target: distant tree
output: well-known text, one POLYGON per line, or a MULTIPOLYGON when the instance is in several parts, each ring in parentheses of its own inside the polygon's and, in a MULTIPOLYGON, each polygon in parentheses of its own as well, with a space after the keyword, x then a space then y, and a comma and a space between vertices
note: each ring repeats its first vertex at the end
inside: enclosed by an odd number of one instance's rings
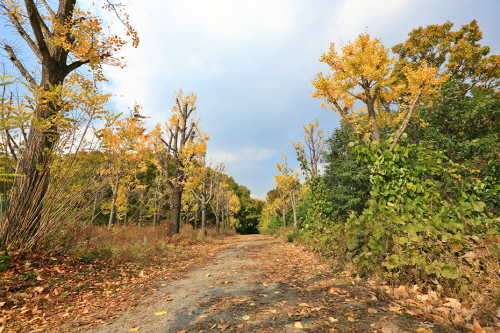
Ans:
POLYGON ((275 182, 283 204, 283 209, 282 213, 284 226, 286 226, 286 204, 289 200, 292 209, 293 217, 293 224, 294 228, 298 228, 297 215, 297 205, 300 198, 300 190, 301 186, 298 172, 295 171, 295 168, 288 168, 287 162, 286 155, 282 155, 283 159, 283 163, 281 164, 277 163, 276 167, 280 172, 280 174, 275 176, 275 182))
POLYGON ((329 134, 320 129, 318 120, 316 119, 313 123, 303 126, 304 134, 304 142, 296 142, 292 141, 292 145, 296 151, 297 157, 301 164, 301 168, 304 172, 307 179, 310 179, 319 176, 318 164, 324 149, 325 143, 325 136, 329 134))

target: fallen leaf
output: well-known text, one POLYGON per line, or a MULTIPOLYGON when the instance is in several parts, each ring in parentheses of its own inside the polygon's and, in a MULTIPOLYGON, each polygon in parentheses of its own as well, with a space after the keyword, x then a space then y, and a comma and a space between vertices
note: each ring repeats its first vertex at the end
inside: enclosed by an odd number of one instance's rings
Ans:
POLYGON ((367 312, 373 314, 377 314, 378 312, 379 311, 373 308, 369 308, 368 307, 367 312))
POLYGON ((268 285, 266 281, 265 281, 261 283, 265 286, 269 286, 268 285))
POLYGON ((34 287, 34 291, 39 293, 43 292, 44 288, 45 287, 34 287))
POLYGON ((153 313, 158 316, 161 315, 167 314, 169 312, 167 311, 161 311, 153 313))
POLYGON ((329 321, 332 322, 338 322, 339 320, 333 317, 329 317, 329 321))
POLYGON ((347 317, 347 320, 351 322, 356 322, 356 319, 353 317, 349 317, 351 316, 347 317))
POLYGON ((137 327, 129 329, 129 331, 137 331, 142 327, 140 326, 137 327))
POLYGON ((306 303, 300 303, 297 305, 301 306, 306 307, 312 307, 312 306, 306 303))
POLYGON ((244 320, 249 320, 250 318, 250 316, 249 315, 245 315, 241 318, 244 320))
POLYGON ((209 272, 207 275, 206 273, 206 277, 207 277, 211 276, 209 272))
POLYGON ((218 328, 222 331, 220 332, 224 332, 229 326, 228 324, 220 324, 216 327, 218 328))
POLYGON ((303 328, 303 324, 302 326, 301 322, 297 321, 298 322, 294 322, 294 326, 295 328, 299 328, 301 329, 303 328))
POLYGON ((446 298, 444 299, 448 302, 443 305, 445 306, 453 308, 461 308, 462 306, 460 302, 456 299, 452 298, 446 298))
POLYGON ((189 331, 186 329, 178 331, 175 333, 186 333, 189 331))
POLYGON ((387 309, 392 312, 401 313, 401 307, 399 306, 391 306, 387 309))
POLYGON ((482 328, 476 318, 474 318, 473 323, 474 329, 474 333, 486 333, 486 331, 482 329, 482 328))

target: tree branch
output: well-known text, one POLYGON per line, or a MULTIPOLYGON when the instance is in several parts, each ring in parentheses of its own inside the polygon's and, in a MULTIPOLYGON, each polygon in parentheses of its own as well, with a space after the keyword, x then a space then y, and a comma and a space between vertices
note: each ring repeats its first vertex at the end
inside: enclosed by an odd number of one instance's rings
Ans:
POLYGON ((28 82, 32 88, 36 88, 37 84, 33 77, 31 75, 26 69, 23 65, 18 59, 14 51, 10 45, 5 44, 4 47, 8 54, 10 59, 21 74, 28 82))
POLYGON ((49 57, 50 53, 46 42, 42 27, 44 24, 40 23, 44 20, 41 17, 37 7, 33 0, 25 0, 25 5, 29 21, 33 31, 36 41, 40 55, 39 58, 44 57, 49 57))
POLYGON ((90 61, 88 60, 80 60, 72 63, 66 67, 65 76, 69 74, 73 71, 77 69, 83 65, 90 63, 90 61))
POLYGON ((46 1, 47 0, 39 0, 42 2, 46 9, 50 14, 54 19, 56 16, 56 14, 48 4, 46 1))
POLYGON ((420 89, 417 95, 413 101, 401 125, 397 131, 394 137, 394 139, 390 147, 389 146, 389 151, 392 151, 400 139, 402 135, 405 131, 408 125, 413 112, 417 104, 417 103, 421 96, 426 85, 422 84, 420 89))
POLYGON ((8 14, 10 20, 22 38, 26 41, 28 45, 37 57, 41 60, 42 58, 40 51, 37 46, 31 38, 26 32, 22 25, 20 23, 15 14, 10 11, 6 8, 4 7, 5 10, 8 14))

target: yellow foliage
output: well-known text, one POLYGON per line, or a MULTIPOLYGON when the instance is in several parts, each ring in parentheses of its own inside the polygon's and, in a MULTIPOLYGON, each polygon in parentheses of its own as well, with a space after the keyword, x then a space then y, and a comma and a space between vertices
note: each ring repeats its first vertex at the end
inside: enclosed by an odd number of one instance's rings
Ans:
POLYGON ((346 120, 362 140, 379 140, 378 128, 384 128, 394 129, 400 126, 405 126, 403 120, 410 115, 419 99, 434 92, 446 78, 437 76, 437 69, 422 63, 418 66, 405 66, 396 70, 396 59, 390 56, 389 49, 382 45, 381 41, 366 34, 361 34, 355 41, 342 47, 340 53, 336 51, 335 43, 331 45, 330 50, 321 57, 320 61, 326 63, 330 69, 330 73, 325 75, 320 72, 312 82, 316 90, 312 96, 323 100, 322 106, 328 106, 346 120), (362 102, 365 106, 356 109, 356 101, 362 102), (396 109, 390 110, 389 105, 396 105, 396 109))

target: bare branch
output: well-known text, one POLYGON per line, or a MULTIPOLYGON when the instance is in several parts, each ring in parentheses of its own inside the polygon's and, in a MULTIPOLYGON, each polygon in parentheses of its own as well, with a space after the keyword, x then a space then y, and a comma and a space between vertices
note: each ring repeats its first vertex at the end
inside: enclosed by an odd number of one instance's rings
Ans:
POLYGON ((4 44, 4 48, 7 52, 9 56, 9 58, 15 66, 19 71, 23 77, 27 80, 29 84, 32 88, 36 88, 37 84, 33 77, 31 75, 26 69, 23 64, 19 61, 14 51, 10 45, 4 44))
POLYGON ((48 12, 49 12, 51 16, 55 18, 56 16, 56 14, 48 4, 46 1, 47 0, 40 0, 43 4, 48 12))
POLYGON ((40 56, 38 57, 41 58, 46 56, 50 56, 49 50, 46 42, 42 27, 45 25, 40 22, 44 20, 41 17, 37 7, 33 0, 25 0, 25 5, 27 13, 28 18, 33 31, 40 56))
POLYGON ((15 15, 15 14, 10 11, 6 8, 5 9, 8 14, 10 20, 22 38, 26 41, 28 45, 37 57, 41 60, 42 58, 40 51, 37 46, 31 38, 27 33, 15 15))

